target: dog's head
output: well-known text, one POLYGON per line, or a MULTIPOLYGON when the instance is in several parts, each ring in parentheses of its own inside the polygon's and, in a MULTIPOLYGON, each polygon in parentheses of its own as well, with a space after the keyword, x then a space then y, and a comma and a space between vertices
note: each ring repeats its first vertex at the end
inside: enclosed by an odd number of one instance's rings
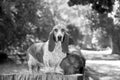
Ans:
POLYGON ((53 51, 55 46, 55 43, 60 42, 61 42, 62 46, 62 48, 63 52, 67 53, 68 51, 69 37, 68 32, 67 34, 67 30, 65 26, 66 25, 60 24, 59 24, 55 26, 50 33, 49 38, 49 51, 53 51))

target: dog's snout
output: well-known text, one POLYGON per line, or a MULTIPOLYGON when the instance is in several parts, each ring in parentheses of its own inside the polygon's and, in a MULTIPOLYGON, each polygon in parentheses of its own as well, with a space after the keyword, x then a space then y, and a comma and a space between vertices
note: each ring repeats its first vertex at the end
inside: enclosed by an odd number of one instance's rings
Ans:
POLYGON ((63 36, 58 36, 58 41, 61 41, 62 37, 63 36))

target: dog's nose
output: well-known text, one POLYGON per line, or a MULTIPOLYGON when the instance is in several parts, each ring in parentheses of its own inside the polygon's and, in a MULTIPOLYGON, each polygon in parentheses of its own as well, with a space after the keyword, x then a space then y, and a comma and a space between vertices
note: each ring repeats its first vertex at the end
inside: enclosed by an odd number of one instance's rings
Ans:
POLYGON ((58 36, 58 41, 61 41, 62 37, 63 36, 58 36))

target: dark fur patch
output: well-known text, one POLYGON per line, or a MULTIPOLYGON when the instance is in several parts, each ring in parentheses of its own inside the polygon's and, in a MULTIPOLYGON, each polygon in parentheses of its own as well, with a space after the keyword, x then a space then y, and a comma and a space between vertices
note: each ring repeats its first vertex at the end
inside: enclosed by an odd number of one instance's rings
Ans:
POLYGON ((42 47, 43 49, 43 44, 42 44, 36 43, 31 46, 29 50, 29 54, 30 54, 36 59, 40 62, 43 62, 43 51, 42 47), (37 45, 37 46, 35 45, 37 44, 39 44, 39 46, 37 45))
POLYGON ((83 74, 84 73, 85 61, 84 57, 82 56, 81 56, 74 54, 68 54, 62 61, 60 65, 63 70, 64 70, 64 74, 66 75, 75 74, 83 74))

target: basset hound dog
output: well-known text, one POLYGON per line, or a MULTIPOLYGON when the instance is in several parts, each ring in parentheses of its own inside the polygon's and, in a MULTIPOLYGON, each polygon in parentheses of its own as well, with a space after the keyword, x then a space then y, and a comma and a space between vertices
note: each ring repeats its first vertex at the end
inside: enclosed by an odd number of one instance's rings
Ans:
POLYGON ((69 37, 68 32, 67 34, 67 30, 65 26, 66 25, 61 24, 57 24, 56 27, 55 25, 49 35, 48 40, 49 41, 44 42, 36 43, 32 45, 28 48, 28 67, 31 72, 32 72, 34 68, 44 72, 46 73, 53 72, 58 73, 62 73, 63 71, 60 66, 60 64, 63 59, 64 58, 66 57, 66 53, 68 53, 69 37), (38 68, 35 68, 36 67, 38 68))

